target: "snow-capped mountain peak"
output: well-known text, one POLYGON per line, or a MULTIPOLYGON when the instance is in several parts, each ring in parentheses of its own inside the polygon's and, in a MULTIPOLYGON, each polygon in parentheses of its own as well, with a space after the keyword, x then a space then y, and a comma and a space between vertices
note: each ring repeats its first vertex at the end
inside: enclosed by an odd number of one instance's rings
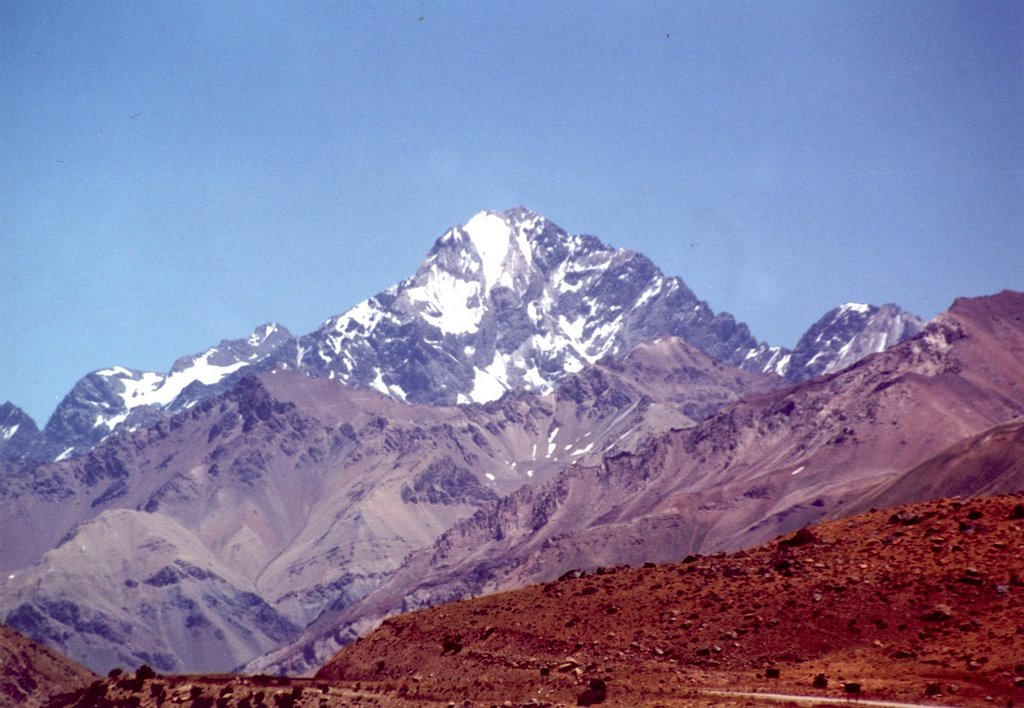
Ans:
POLYGON ((38 429, 33 419, 21 409, 8 401, 0 405, 0 459, 15 459, 26 453, 29 447, 38 434, 38 429))
POLYGON ((358 385, 371 387, 403 400, 434 403, 484 402, 498 398, 508 389, 549 390, 556 381, 605 356, 624 354, 645 338, 668 334, 686 337, 713 356, 738 363, 759 346, 746 328, 727 315, 716 315, 677 278, 666 278, 645 256, 628 250, 611 248, 593 237, 570 234, 528 209, 520 207, 504 212, 483 211, 439 237, 414 276, 343 313, 301 340, 296 367, 358 385))

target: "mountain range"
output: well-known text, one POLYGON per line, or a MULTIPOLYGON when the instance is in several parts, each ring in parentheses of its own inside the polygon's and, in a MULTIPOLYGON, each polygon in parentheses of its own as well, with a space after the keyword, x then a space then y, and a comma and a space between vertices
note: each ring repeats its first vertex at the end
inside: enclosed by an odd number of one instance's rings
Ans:
POLYGON ((542 484, 523 487, 455 525, 428 547, 411 554, 385 584, 352 606, 323 613, 293 644, 250 665, 253 670, 275 669, 297 674, 312 670, 335 651, 391 614, 552 579, 569 568, 671 561, 692 553, 709 553, 744 548, 812 523, 862 510, 871 500, 884 499, 887 505, 932 498, 929 489, 965 494, 1012 492, 1021 487, 1019 468, 1004 462, 988 466, 971 476, 956 476, 956 467, 933 462, 936 455, 952 456, 975 435, 992 437, 1001 426, 1024 415, 1024 294, 1007 292, 987 298, 958 300, 951 309, 931 322, 918 336, 834 374, 792 387, 748 395, 692 426, 649 437, 634 451, 609 451, 597 465, 573 464, 542 484))
POLYGON ((792 352, 758 341, 728 313, 715 313, 677 277, 666 277, 647 257, 632 251, 611 248, 592 236, 569 234, 540 215, 521 207, 504 212, 483 212, 440 236, 414 275, 359 304, 306 335, 294 338, 281 324, 260 325, 247 339, 226 340, 199 354, 179 358, 168 373, 146 372, 115 366, 85 375, 61 402, 42 431, 11 403, 0 409, 0 460, 57 460, 84 453, 115 430, 138 429, 186 409, 229 388, 245 374, 285 368, 378 391, 399 400, 440 405, 494 401, 509 390, 548 392, 564 377, 604 358, 621 358, 641 342, 664 336, 678 336, 714 359, 750 371, 778 374, 796 382, 849 365, 859 358, 915 335, 924 323, 894 305, 876 306, 847 304, 830 311, 809 329, 792 352))
MULTIPOLYGON (((521 207, 504 213, 485 212, 440 237, 415 275, 298 338, 273 323, 178 362, 167 375, 114 367, 85 376, 41 431, 13 405, 0 408, 1 502, 0 615, 8 625, 100 671, 146 663, 162 671, 226 671, 248 662, 251 670, 309 674, 343 645, 395 612, 556 577, 571 567, 654 561, 748 546, 817 520, 842 516, 873 495, 896 504, 923 485, 910 474, 931 457, 1024 414, 1024 356, 1021 293, 963 300, 927 325, 894 306, 843 305, 825 314, 791 352, 756 341, 745 326, 698 300, 679 278, 666 278, 646 257, 568 233, 521 207)), ((963 485, 962 494, 1003 490, 1013 472, 963 485)))

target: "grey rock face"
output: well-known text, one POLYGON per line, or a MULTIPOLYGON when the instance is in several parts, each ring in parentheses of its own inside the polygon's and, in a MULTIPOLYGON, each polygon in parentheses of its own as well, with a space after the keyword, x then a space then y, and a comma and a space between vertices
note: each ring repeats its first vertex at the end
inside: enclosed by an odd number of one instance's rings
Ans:
POLYGON ((790 380, 798 382, 835 372, 853 364, 865 356, 882 351, 902 342, 919 333, 926 324, 917 317, 892 304, 880 306, 848 303, 829 311, 804 334, 791 354, 783 373, 790 380))
POLYGON ((24 458, 38 438, 39 431, 33 419, 21 409, 8 401, 0 406, 0 460, 7 460, 14 461, 24 458))

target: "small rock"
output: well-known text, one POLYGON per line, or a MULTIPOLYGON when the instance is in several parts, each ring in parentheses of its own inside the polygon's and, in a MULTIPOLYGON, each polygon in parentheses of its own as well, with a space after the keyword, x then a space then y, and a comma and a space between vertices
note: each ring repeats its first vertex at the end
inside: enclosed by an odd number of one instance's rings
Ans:
POLYGON ((938 604, 922 617, 927 621, 949 621, 954 615, 953 610, 946 604, 938 604))

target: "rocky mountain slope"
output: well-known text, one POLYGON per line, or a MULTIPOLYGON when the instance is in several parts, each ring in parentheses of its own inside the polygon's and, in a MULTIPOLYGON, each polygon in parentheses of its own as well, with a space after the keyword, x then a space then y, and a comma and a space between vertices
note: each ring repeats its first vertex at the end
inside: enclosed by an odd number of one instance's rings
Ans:
POLYGON ((76 690, 87 685, 97 678, 92 672, 66 658, 0 624, 0 701, 5 705, 34 707, 43 706, 52 695, 76 690))
POLYGON ((314 377, 335 378, 354 386, 374 389, 400 400, 441 404, 493 401, 510 389, 546 393, 564 378, 603 358, 622 358, 639 343, 663 336, 678 336, 716 360, 752 371, 782 374, 796 382, 850 365, 858 358, 901 341, 921 328, 918 319, 894 306, 845 305, 830 312, 809 330, 793 353, 756 341, 746 326, 727 313, 715 313, 677 277, 667 277, 643 254, 609 247, 594 237, 571 234, 537 214, 521 207, 504 212, 482 212, 439 238, 415 274, 296 339, 278 324, 261 325, 248 339, 224 341, 200 354, 179 359, 168 373, 134 371, 117 366, 87 374, 65 397, 40 434, 33 423, 0 423, 0 459, 11 461, 62 459, 84 453, 116 430, 144 428, 218 394, 249 372, 294 368, 314 377))
MULTIPOLYGON (((879 490, 956 442, 1024 414, 1024 293, 1004 292, 992 297, 959 300, 917 337, 833 375, 788 390, 747 397, 689 429, 672 431, 632 453, 609 454, 597 465, 574 464, 545 484, 524 488, 484 508, 440 537, 431 548, 412 554, 387 583, 353 607, 324 613, 294 645, 251 665, 294 673, 309 671, 319 661, 390 613, 554 578, 568 568, 677 559, 685 554, 742 548, 818 520, 843 516, 857 497, 879 490)), ((975 491, 1011 491, 989 480, 975 491)), ((885 498, 894 504, 909 486, 885 498)))
POLYGON ((1024 541, 1024 503, 1020 495, 966 500, 942 500, 832 521, 749 550, 688 558, 679 563, 631 568, 600 568, 594 573, 570 573, 560 580, 391 618, 368 637, 345 648, 318 672, 317 680, 386 688, 411 702, 538 703, 567 705, 603 693, 609 705, 722 705, 727 697, 702 693, 709 689, 754 690, 843 699, 845 682, 858 682, 865 698, 961 705, 1007 705, 1024 699, 1024 581, 1015 551, 1024 541), (778 671, 775 679, 765 678, 769 668, 778 671))
POLYGON ((572 461, 596 462, 609 451, 637 449, 648 437, 695 423, 686 413, 703 414, 746 393, 775 385, 772 379, 715 362, 681 340, 667 339, 644 346, 614 365, 590 367, 564 381, 559 390, 542 396, 519 392, 492 403, 451 408, 408 405, 381 394, 287 371, 245 378, 230 389, 150 428, 113 436, 85 455, 0 479, 0 536, 11 541, 0 550, 0 609, 9 624, 100 670, 147 663, 162 671, 228 670, 289 640, 326 608, 342 609, 381 584, 409 552, 428 545, 455 522, 522 486, 543 482, 572 461))
POLYGON ((964 495, 993 494, 1013 490, 1024 490, 1024 420, 1017 419, 1008 423, 995 426, 979 434, 964 439, 853 503, 852 508, 863 511, 873 507, 885 508, 893 505, 893 500, 922 501, 929 499, 964 495))

